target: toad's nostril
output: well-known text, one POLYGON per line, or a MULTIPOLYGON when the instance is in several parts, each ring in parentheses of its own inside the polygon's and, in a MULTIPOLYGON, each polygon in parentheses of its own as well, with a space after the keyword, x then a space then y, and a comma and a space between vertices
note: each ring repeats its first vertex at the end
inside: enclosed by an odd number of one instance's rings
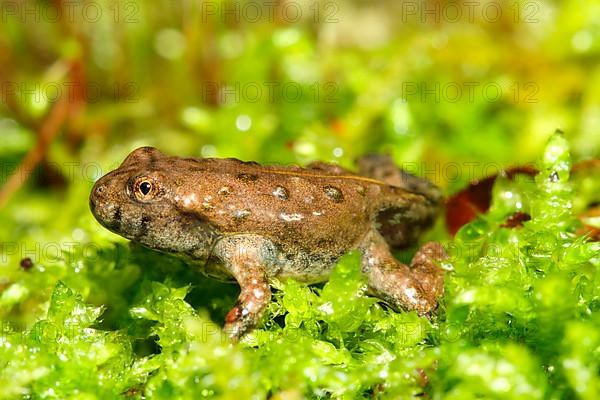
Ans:
POLYGON ((106 189, 104 185, 97 185, 95 189, 94 190, 94 196, 102 196, 106 191, 106 189))
POLYGON ((96 185, 93 189, 89 199, 90 201, 90 205, 94 210, 95 208, 97 203, 102 197, 105 191, 105 187, 102 185, 96 185))

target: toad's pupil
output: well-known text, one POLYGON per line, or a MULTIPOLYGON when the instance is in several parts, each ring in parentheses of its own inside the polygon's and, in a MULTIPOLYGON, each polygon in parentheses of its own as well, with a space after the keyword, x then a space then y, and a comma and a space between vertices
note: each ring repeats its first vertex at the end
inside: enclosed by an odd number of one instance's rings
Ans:
POLYGON ((152 188, 152 186, 150 182, 142 182, 140 186, 140 191, 141 191, 143 195, 148 195, 150 192, 152 188))

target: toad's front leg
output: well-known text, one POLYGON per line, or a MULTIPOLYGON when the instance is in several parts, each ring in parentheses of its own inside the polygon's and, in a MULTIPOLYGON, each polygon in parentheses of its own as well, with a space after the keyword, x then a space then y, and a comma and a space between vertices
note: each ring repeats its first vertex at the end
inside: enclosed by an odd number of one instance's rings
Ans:
POLYGON ((267 277, 268 267, 272 265, 276 254, 275 246, 269 240, 253 235, 236 235, 222 238, 216 243, 213 253, 223 264, 240 285, 241 291, 235 306, 229 311, 225 319, 225 325, 224 329, 233 341, 237 341, 258 324, 271 299, 271 292, 267 277))

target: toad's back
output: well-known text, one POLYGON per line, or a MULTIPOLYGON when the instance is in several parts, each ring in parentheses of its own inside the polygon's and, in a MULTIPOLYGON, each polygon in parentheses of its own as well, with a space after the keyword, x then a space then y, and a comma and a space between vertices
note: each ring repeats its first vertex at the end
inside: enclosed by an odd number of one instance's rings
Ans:
POLYGON ((404 190, 401 186, 413 189, 411 184, 422 182, 417 178, 396 180, 393 185, 384 183, 398 171, 390 160, 388 170, 378 167, 386 165, 385 159, 366 158, 360 170, 381 180, 354 174, 334 164, 316 163, 304 168, 293 166, 266 166, 234 159, 197 159, 166 156, 154 148, 145 147, 132 152, 117 170, 110 172, 97 182, 90 198, 92 212, 104 226, 121 235, 152 248, 188 256, 199 261, 211 258, 213 246, 223 237, 243 234, 268 239, 278 248, 278 263, 300 270, 313 264, 328 266, 345 252, 357 248, 358 244, 370 231, 378 230, 390 246, 400 247, 411 243, 430 225, 437 211, 436 201, 430 196, 404 190))
MULTIPOLYGON (((164 158, 165 167, 179 183, 174 199, 181 209, 192 210, 223 234, 253 233, 266 236, 287 247, 309 249, 340 254, 353 247, 377 222, 377 217, 386 213, 386 222, 379 221, 379 228, 387 226, 388 222, 405 223, 411 214, 418 219, 423 219, 427 201, 425 197, 373 179, 357 175, 331 164, 319 163, 303 168, 292 166, 263 166, 234 159, 192 159, 164 158)), ((158 162, 155 167, 161 168, 158 162)))

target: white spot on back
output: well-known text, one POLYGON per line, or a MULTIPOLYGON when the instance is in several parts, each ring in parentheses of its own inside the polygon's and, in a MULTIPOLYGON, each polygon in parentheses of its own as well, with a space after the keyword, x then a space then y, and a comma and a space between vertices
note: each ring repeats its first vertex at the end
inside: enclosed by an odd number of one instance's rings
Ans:
POLYGON ((183 197, 183 202, 184 206, 189 207, 196 203, 197 203, 197 198, 195 193, 191 193, 190 195, 187 195, 183 197))
POLYGON ((250 215, 252 213, 248 210, 244 209, 242 210, 236 210, 234 213, 234 217, 237 218, 244 218, 250 215))
POLYGON ((280 213, 280 218, 285 221, 291 222, 292 221, 299 221, 303 219, 304 217, 304 215, 299 213, 294 213, 290 214, 284 213, 280 213))

